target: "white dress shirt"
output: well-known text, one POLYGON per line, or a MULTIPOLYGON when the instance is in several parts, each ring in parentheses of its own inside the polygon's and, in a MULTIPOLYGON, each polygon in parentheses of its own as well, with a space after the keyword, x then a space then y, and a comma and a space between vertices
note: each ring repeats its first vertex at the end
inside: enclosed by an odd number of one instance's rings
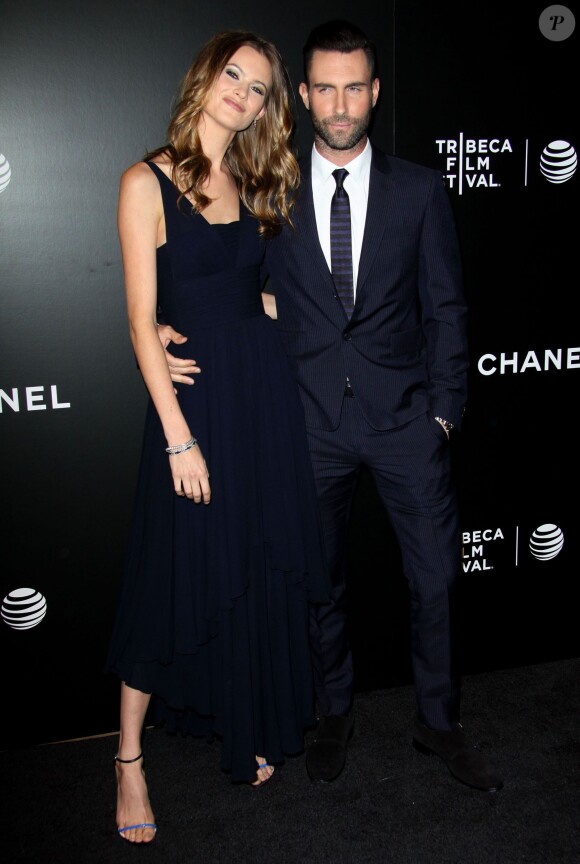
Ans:
MULTIPOLYGON (((343 166, 349 173, 343 185, 350 199, 353 272, 355 299, 359 264, 367 210, 372 148, 368 139, 365 149, 349 163, 343 166)), ((312 156, 312 185, 314 205, 319 240, 330 271, 331 269, 330 222, 331 200, 336 189, 336 182, 332 173, 338 166, 323 157, 313 145, 312 156)))

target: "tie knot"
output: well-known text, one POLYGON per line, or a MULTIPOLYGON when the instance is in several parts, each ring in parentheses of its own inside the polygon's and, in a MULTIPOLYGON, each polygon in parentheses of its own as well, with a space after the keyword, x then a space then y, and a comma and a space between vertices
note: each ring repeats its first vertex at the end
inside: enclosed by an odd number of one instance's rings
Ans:
POLYGON ((336 183, 337 189, 342 189, 344 180, 346 176, 350 173, 344 168, 336 168, 332 173, 336 183))

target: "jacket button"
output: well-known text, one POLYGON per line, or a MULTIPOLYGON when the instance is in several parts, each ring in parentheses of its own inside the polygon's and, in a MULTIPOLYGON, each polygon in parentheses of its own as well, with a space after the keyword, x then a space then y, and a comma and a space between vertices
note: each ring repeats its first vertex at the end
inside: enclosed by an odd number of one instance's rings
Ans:
POLYGON ((351 332, 347 332, 349 331, 343 333, 343 338, 345 341, 349 341, 352 339, 352 335, 351 332))

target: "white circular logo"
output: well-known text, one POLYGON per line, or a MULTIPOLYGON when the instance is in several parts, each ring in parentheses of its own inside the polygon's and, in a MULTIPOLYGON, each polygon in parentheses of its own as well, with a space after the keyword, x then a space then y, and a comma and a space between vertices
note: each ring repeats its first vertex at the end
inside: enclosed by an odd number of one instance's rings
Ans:
POLYGON ((563 183, 570 179, 576 171, 578 163, 578 159, 577 154, 574 148, 569 142, 561 140, 556 140, 547 145, 542 152, 540 160, 540 169, 542 173, 550 183, 559 184, 563 183))
POLYGON ((19 588, 10 592, 4 599, 1 606, 0 614, 5 623, 11 628, 19 630, 29 629, 39 624, 47 613, 47 603, 45 597, 36 590, 31 588, 19 588))
POLYGON ((531 553, 537 560, 542 561, 549 560, 557 556, 563 547, 564 543, 564 536, 562 530, 554 524, 546 523, 535 529, 530 538, 529 545, 531 553))
POLYGON ((545 8, 541 14, 538 22, 540 30, 544 36, 551 41, 562 41, 566 39, 574 32, 575 26, 575 18, 573 13, 568 7, 561 5, 552 5, 545 8))
POLYGON ((0 194, 7 187, 10 181, 11 177, 11 169, 9 164, 5 156, 0 153, 0 194))

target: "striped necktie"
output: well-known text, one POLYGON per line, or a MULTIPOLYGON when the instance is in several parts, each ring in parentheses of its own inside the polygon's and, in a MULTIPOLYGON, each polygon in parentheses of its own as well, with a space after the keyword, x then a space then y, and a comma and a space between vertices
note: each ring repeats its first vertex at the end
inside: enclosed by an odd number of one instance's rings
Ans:
POLYGON ((331 270, 337 291, 349 321, 353 311, 354 303, 350 204, 348 195, 344 189, 343 184, 345 178, 349 172, 343 168, 338 168, 332 172, 336 182, 336 189, 331 202, 330 225, 331 255, 331 270))

